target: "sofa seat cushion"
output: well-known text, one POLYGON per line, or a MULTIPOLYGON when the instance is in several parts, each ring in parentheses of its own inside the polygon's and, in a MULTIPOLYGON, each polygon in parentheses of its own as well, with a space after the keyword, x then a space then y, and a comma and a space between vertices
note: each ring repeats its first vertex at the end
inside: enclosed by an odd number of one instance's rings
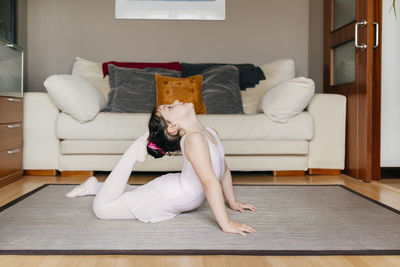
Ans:
MULTIPOLYGON (((308 142, 304 140, 222 140, 223 148, 224 146, 225 155, 269 155, 276 154, 274 155, 284 154, 301 155, 308 154, 308 142)), ((63 140, 61 143, 61 153, 65 155, 74 154, 123 154, 133 142, 133 140, 63 140)), ((177 155, 181 155, 180 150, 171 154, 177 155)))
MULTIPOLYGON (((198 114, 197 116, 200 122, 207 127, 216 128, 221 140, 311 140, 313 137, 313 116, 309 113, 304 111, 283 124, 274 122, 263 113, 255 114, 198 114)), ((106 112, 99 112, 94 119, 85 123, 81 123, 66 113, 61 112, 57 117, 56 128, 56 136, 61 139, 84 140, 133 140, 141 136, 147 127, 150 113, 128 113, 106 112)))

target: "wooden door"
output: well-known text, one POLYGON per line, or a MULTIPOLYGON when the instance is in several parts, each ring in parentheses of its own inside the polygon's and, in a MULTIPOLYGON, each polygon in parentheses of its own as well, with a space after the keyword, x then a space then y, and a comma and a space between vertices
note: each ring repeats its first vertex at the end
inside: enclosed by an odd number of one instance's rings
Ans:
POLYGON ((367 182, 380 179, 380 103, 381 65, 380 33, 382 0, 324 0, 324 92, 340 94, 347 96, 346 140, 345 173, 351 176, 367 182))

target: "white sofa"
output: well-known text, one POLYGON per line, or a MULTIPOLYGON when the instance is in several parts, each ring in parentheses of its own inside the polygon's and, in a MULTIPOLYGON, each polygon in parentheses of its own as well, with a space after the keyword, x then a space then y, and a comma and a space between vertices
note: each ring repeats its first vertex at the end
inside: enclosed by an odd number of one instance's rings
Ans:
MULTIPOLYGON (((223 144, 228 166, 233 171, 266 171, 322 169, 344 169, 345 145, 346 97, 336 94, 315 94, 305 111, 292 118, 286 123, 275 123, 262 112, 251 114, 199 114, 198 118, 203 125, 217 129, 223 144)), ((58 109, 52 101, 47 92, 24 92, 23 170, 93 171, 111 171, 130 144, 145 131, 150 114, 146 113, 125 113, 99 112, 93 120, 82 123, 58 109)), ((133 169, 137 171, 180 171, 182 166, 181 152, 170 157, 166 156, 159 160, 149 156, 145 163, 137 163, 133 169)))

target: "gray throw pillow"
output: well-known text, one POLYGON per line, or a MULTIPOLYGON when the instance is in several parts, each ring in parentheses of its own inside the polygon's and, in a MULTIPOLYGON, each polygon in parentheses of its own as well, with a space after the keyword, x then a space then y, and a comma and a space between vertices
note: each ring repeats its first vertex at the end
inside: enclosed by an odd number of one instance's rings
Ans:
POLYGON ((117 66, 111 64, 108 66, 110 85, 110 91, 108 95, 108 102, 107 107, 102 111, 116 112, 139 113, 150 113, 156 104, 156 90, 155 73, 166 76, 174 77, 178 77, 182 76, 180 71, 161 68, 147 68, 141 69, 117 67, 117 66))
POLYGON ((239 83, 239 71, 237 67, 233 65, 225 65, 208 68, 202 72, 203 78, 202 91, 203 101, 206 107, 207 114, 244 114, 239 83))

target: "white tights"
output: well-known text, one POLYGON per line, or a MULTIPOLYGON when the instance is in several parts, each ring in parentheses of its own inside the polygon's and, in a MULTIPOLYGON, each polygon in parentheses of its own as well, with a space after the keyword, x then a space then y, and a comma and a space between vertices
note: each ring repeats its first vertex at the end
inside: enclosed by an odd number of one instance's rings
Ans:
POLYGON ((141 140, 137 139, 134 143, 132 143, 122 156, 120 160, 106 179, 102 184, 93 201, 93 210, 96 216, 101 219, 137 219, 131 211, 125 198, 125 194, 133 190, 133 186, 127 184, 129 178, 136 160, 137 155, 136 151, 141 140))
POLYGON ((146 135, 143 136, 134 141, 124 153, 105 181, 106 182, 98 182, 95 176, 90 177, 83 183, 66 194, 67 197, 83 196, 88 195, 96 195, 93 202, 93 210, 96 216, 101 219, 137 219, 131 211, 127 202, 124 196, 137 188, 138 187, 127 184, 134 165, 138 158, 142 163, 147 155, 147 151, 145 151, 146 141, 146 135))

